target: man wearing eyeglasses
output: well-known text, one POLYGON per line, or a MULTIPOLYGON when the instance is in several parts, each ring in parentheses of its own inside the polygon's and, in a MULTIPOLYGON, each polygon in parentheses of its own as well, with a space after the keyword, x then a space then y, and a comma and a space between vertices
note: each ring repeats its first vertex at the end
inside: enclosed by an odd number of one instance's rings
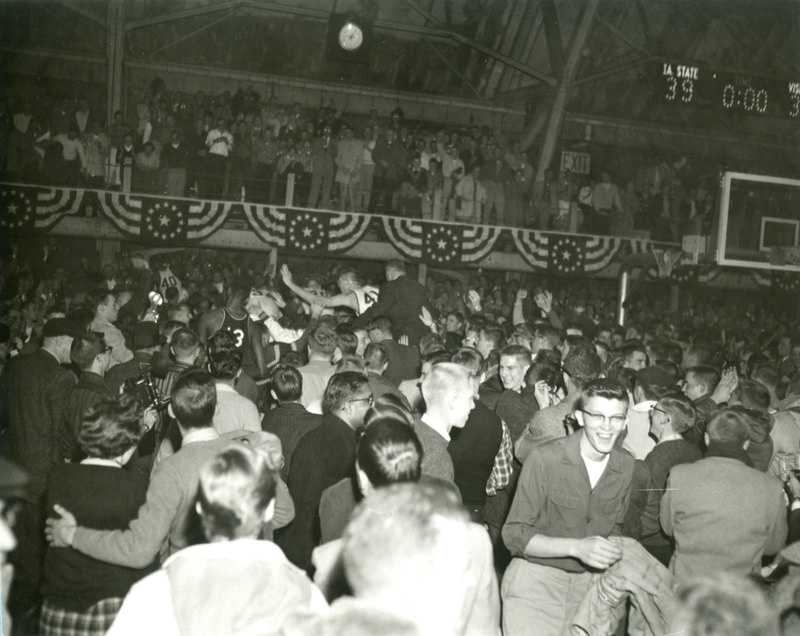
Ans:
POLYGON ((283 530, 275 533, 275 541, 294 564, 308 571, 312 568, 311 553, 321 540, 319 518, 319 506, 322 493, 325 489, 354 474, 356 443, 355 430, 362 426, 367 411, 373 403, 373 397, 366 375, 351 371, 346 371, 332 376, 328 382, 323 399, 323 418, 320 424, 304 435, 297 444, 293 454, 287 484, 295 506, 295 520, 283 530))
POLYGON ((503 632, 508 636, 520 634, 558 635, 566 631, 579 604, 589 587, 592 573, 609 567, 622 557, 622 551, 609 536, 620 534, 629 502, 635 459, 614 447, 625 425, 629 399, 625 387, 613 380, 602 378, 588 382, 583 388, 576 404, 575 417, 580 427, 577 432, 533 449, 524 464, 513 503, 502 534, 513 559, 503 578, 501 593, 503 600, 503 632))

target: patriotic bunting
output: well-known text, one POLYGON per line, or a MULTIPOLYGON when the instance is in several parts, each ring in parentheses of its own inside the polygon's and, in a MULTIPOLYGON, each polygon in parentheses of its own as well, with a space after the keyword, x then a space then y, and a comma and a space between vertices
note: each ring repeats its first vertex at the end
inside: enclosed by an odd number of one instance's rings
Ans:
POLYGON ((361 240, 369 225, 372 216, 346 212, 340 213, 293 209, 282 209, 283 225, 283 238, 278 247, 305 253, 340 253, 349 249, 361 240))
POLYGON ((548 259, 548 240, 545 233, 537 231, 529 230, 511 229, 512 238, 521 257, 533 268, 539 269, 547 267, 548 259))
POLYGON ((82 209, 85 191, 81 189, 45 188, 39 190, 37 198, 37 210, 35 222, 36 229, 46 230, 51 228, 66 215, 75 215, 82 209))
POLYGON ((585 246, 586 253, 585 260, 585 271, 593 272, 601 270, 608 266, 620 250, 622 243, 622 239, 613 237, 590 236, 587 240, 585 246))
POLYGON ((4 185, 0 190, 0 197, 3 213, 0 217, 0 227, 7 232, 16 233, 26 233, 35 229, 40 230, 47 230, 52 227, 67 214, 74 214, 81 209, 84 193, 82 189, 45 188, 36 186, 4 185))
POLYGON ((430 227, 423 233, 422 260, 428 263, 445 266, 450 266, 459 264, 461 260, 463 240, 463 226, 439 224, 430 227))
POLYGON ((277 208, 264 205, 260 205, 244 203, 243 206, 245 217, 250 227, 258 236, 264 242, 274 247, 284 247, 283 234, 283 230, 285 219, 285 214, 277 208))
POLYGON ((503 230, 502 228, 486 226, 464 226, 462 250, 462 261, 466 263, 476 263, 482 260, 490 253, 503 230))
MULTIPOLYGON (((8 184, 0 184, 0 231, 12 234, 23 234, 36 230, 49 230, 65 216, 81 213, 88 205, 98 206, 104 216, 123 234, 136 240, 156 245, 197 243, 214 234, 233 212, 241 211, 250 228, 265 244, 303 254, 344 253, 362 240, 373 219, 372 215, 277 207, 247 203, 197 200, 126 194, 117 192, 8 184)), ((677 245, 638 239, 543 232, 532 230, 381 216, 381 222, 386 236, 395 249, 408 259, 440 267, 461 267, 480 263, 492 250, 502 233, 509 232, 518 253, 531 268, 559 275, 575 275, 603 270, 622 254, 647 254, 656 249, 676 249, 677 245)), ((800 294, 800 273, 752 270, 750 274, 756 284, 786 293, 800 294)), ((718 266, 677 265, 667 280, 674 284, 693 285, 712 281, 723 271, 718 266)), ((651 267, 647 274, 656 279, 658 271, 651 267)))
POLYGON ((619 252, 623 244, 623 238, 546 233, 530 230, 510 229, 512 237, 519 253, 528 264, 537 269, 547 269, 552 273, 570 275, 598 271, 608 266, 619 252))
POLYGON ((552 273, 562 275, 582 274, 585 270, 586 237, 581 235, 570 236, 566 235, 548 236, 548 270, 552 273))
POLYGON ((219 229, 227 218, 233 204, 229 202, 209 201, 191 201, 186 199, 164 198, 101 191, 97 193, 102 212, 120 232, 132 238, 159 244, 175 244, 196 243, 210 236, 219 229))
POLYGON ((5 232, 16 233, 28 233, 35 227, 35 222, 37 198, 37 188, 21 186, 9 186, 2 189, 3 214, 0 218, 0 225, 5 232))
POLYGON ((329 215, 316 213, 307 211, 287 210, 285 214, 285 237, 284 241, 286 249, 307 252, 324 253, 328 251, 329 235, 329 215))
POLYGON ((434 266, 455 267, 478 262, 490 252, 504 228, 484 226, 471 226, 415 219, 392 217, 382 217, 384 231, 391 244, 403 255, 413 260, 418 260, 434 266))

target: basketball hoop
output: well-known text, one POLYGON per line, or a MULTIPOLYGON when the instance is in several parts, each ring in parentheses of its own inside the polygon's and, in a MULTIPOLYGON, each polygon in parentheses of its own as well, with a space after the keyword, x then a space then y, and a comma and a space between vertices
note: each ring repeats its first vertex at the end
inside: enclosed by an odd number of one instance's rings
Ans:
POLYGON ((665 250, 658 248, 652 248, 652 252, 658 267, 658 274, 661 279, 669 278, 674 267, 682 257, 682 251, 669 248, 665 250))

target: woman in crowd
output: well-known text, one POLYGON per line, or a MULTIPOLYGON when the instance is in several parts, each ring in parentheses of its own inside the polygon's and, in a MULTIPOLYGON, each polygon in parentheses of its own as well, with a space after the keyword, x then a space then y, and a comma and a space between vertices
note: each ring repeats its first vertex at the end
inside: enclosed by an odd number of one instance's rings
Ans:
MULTIPOLYGON (((102 399, 87 411, 80 428, 77 443, 87 458, 78 464, 67 463, 55 464, 49 476, 46 498, 47 510, 52 512, 55 506, 63 506, 73 512, 81 526, 97 529, 125 529, 144 503, 149 479, 142 473, 122 469, 132 457, 143 431, 142 412, 137 400, 126 395, 102 399)), ((43 636, 101 636, 109 629, 130 587, 153 568, 133 569, 102 562, 85 555, 70 547, 50 547, 45 558, 43 593, 44 599, 40 627, 43 636)))

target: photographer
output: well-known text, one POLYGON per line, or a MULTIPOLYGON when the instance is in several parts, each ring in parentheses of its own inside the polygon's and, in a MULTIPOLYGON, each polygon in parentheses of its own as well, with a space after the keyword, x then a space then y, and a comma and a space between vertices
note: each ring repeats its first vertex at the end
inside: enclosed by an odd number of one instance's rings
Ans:
POLYGON ((116 365, 110 369, 106 376, 106 383, 113 393, 119 393, 126 380, 138 378, 149 372, 154 352, 159 350, 166 340, 164 336, 160 334, 158 325, 154 322, 138 322, 134 327, 132 334, 132 344, 134 351, 134 357, 130 361, 116 365))

